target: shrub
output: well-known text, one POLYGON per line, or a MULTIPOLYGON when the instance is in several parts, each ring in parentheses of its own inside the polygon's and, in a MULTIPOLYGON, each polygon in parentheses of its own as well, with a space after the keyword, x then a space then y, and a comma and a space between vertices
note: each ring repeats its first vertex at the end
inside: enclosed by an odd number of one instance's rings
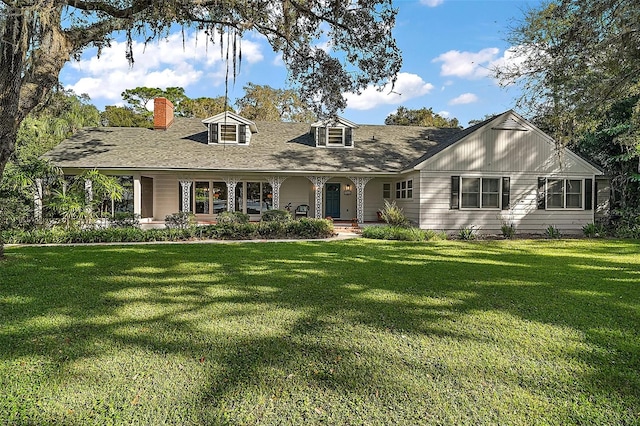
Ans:
POLYGON ((504 222, 501 226, 501 230, 503 237, 507 238, 508 239, 514 238, 516 234, 516 227, 514 223, 510 222, 511 223, 504 222))
POLYGON ((261 222, 286 222, 292 220, 291 214, 286 210, 269 210, 262 213, 261 222))
POLYGON ((140 227, 140 216, 135 214, 131 212, 117 212, 111 217, 109 222, 111 227, 121 228, 134 227, 140 227))
POLYGON ((217 222, 220 224, 239 223, 244 224, 249 223, 250 216, 242 212, 236 211, 233 212, 225 211, 218 214, 217 218, 217 222))
POLYGON ((583 226, 582 230, 584 234, 587 238, 595 238, 604 237, 606 233, 605 227, 601 224, 591 223, 583 226))
POLYGON ((553 225, 550 225, 546 228, 545 233, 545 237, 553 239, 557 239, 561 238, 562 234, 561 233, 557 227, 553 225))
POLYGON ((436 232, 432 230, 424 230, 417 228, 409 228, 393 226, 368 226, 363 229, 362 234, 363 237, 373 239, 393 240, 406 241, 424 241, 438 239, 447 239, 446 233, 442 232, 436 232))
POLYGON ((469 227, 464 227, 459 229, 458 235, 459 239, 468 241, 470 240, 474 240, 477 238, 477 234, 476 230, 474 226, 467 226, 469 227))
POLYGON ((385 199, 383 209, 380 213, 380 217, 388 224, 392 226, 401 227, 410 227, 410 222, 404 213, 402 208, 399 208, 394 201, 390 203, 385 199))
POLYGON ((286 227, 286 233, 288 237, 307 238, 327 238, 333 235, 334 231, 333 222, 326 219, 302 218, 299 220, 287 222, 286 227))
POLYGON ((178 212, 165 216, 165 227, 172 229, 184 229, 195 224, 195 217, 192 213, 188 212, 178 212))

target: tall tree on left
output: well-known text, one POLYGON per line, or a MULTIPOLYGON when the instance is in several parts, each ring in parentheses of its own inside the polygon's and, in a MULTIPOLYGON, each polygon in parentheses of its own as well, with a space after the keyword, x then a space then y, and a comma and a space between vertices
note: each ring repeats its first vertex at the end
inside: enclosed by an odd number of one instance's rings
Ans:
POLYGON ((57 83, 60 71, 67 61, 79 56, 86 47, 97 47, 99 51, 108 45, 115 32, 122 31, 128 39, 128 60, 133 63, 133 41, 136 37, 151 40, 166 36, 174 25, 202 30, 210 36, 210 42, 219 44, 221 54, 227 62, 231 76, 236 74, 242 58, 240 40, 244 33, 251 31, 264 35, 275 51, 281 52, 291 78, 303 97, 313 100, 319 115, 333 114, 346 107, 344 92, 358 92, 371 84, 382 87, 389 82, 394 82, 401 65, 401 56, 392 34, 396 13, 391 0, 360 0, 356 2, 328 2, 322 0, 85 0, 0 0, 0 178, 14 149, 19 124, 33 108, 37 106, 57 83), (330 43, 331 49, 320 49, 321 41, 330 43))

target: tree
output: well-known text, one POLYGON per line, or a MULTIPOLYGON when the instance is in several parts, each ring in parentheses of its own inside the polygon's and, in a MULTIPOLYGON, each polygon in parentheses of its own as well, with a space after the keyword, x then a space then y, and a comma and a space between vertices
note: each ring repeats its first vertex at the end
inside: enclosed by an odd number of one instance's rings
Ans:
POLYGON ((106 106, 104 111, 100 114, 102 125, 108 127, 134 127, 153 128, 153 121, 148 117, 138 114, 130 107, 106 106))
POLYGON ((136 87, 138 88, 125 90, 121 95, 124 101, 128 103, 133 112, 150 120, 152 119, 152 112, 147 109, 149 102, 158 97, 164 97, 171 101, 175 108, 174 113, 178 116, 184 116, 182 109, 182 104, 189 98, 185 95, 184 88, 180 87, 169 87, 165 89, 144 87, 136 87))
POLYGON ((315 115, 310 105, 302 101, 294 89, 275 89, 267 85, 258 85, 250 83, 244 87, 245 92, 245 96, 235 102, 240 112, 243 117, 253 120, 270 121, 310 122, 315 120, 315 115))
POLYGON ((370 84, 376 84, 380 87, 390 81, 394 82, 401 65, 401 56, 392 34, 396 13, 390 0, 360 0, 356 2, 326 2, 322 0, 309 0, 302 2, 295 0, 248 0, 244 2, 209 0, 124 0, 115 2, 104 0, 0 0, 0 146, 0 178, 14 149, 19 125, 57 84, 60 71, 67 61, 79 56, 85 48, 93 46, 99 49, 108 45, 115 31, 122 31, 128 42, 127 58, 133 64, 133 39, 139 36, 148 41, 167 35, 174 25, 203 30, 210 36, 211 42, 218 42, 231 74, 235 76, 241 57, 241 48, 238 41, 245 33, 252 31, 262 34, 276 51, 280 51, 293 81, 298 84, 302 98, 314 99, 319 112, 334 113, 347 105, 342 93, 360 91, 370 84), (330 41, 331 49, 326 51, 317 46, 320 38, 330 41))
POLYGON ((233 109, 229 106, 226 98, 222 96, 214 98, 202 97, 194 99, 189 98, 183 101, 180 106, 184 116, 204 119, 225 111, 233 111, 233 109))
POLYGON ((390 114, 385 120, 386 125, 420 126, 427 127, 454 128, 460 128, 459 122, 456 118, 448 119, 443 117, 438 114, 433 112, 432 108, 424 108, 412 110, 402 106, 400 106, 395 113, 390 114))
POLYGON ((598 127, 612 106, 618 102, 640 93, 640 11, 635 0, 555 0, 527 12, 522 23, 510 33, 509 40, 512 44, 512 60, 494 70, 503 84, 518 83, 524 90, 518 105, 534 116, 545 117, 555 138, 564 143, 586 131, 592 131, 598 127))

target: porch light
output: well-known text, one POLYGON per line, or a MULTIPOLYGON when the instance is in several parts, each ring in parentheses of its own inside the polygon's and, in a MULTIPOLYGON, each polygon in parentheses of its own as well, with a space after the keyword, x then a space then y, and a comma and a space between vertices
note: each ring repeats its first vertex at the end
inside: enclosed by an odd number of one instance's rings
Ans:
POLYGON ((351 191, 351 186, 350 184, 346 184, 345 187, 345 191, 351 191))

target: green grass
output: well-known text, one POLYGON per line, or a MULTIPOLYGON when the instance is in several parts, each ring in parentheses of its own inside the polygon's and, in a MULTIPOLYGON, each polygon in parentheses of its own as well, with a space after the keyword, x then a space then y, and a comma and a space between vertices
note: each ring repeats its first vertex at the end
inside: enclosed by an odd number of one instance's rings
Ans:
POLYGON ((7 259, 0 262, 0 424, 410 424, 639 424, 640 416, 640 241, 589 240, 402 243, 358 239, 345 242, 184 244, 7 248, 7 259))

